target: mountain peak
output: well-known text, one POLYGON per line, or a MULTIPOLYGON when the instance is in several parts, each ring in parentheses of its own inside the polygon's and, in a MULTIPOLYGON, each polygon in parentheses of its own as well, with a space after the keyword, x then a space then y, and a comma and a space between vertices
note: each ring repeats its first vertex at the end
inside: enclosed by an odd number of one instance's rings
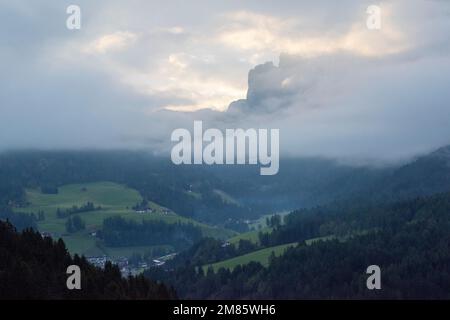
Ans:
POLYGON ((440 148, 429 155, 430 157, 442 159, 446 159, 450 161, 450 145, 448 145, 440 148))

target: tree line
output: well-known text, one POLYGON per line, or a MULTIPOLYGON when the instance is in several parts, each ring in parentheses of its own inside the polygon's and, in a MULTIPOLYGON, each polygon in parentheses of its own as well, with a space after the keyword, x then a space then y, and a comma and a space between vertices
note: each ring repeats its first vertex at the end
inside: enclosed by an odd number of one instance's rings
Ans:
POLYGON ((31 229, 27 229, 19 233, 9 222, 0 221, 0 299, 172 299, 176 297, 174 291, 162 284, 152 281, 141 276, 131 276, 123 278, 118 267, 108 262, 103 270, 88 263, 86 259, 76 255, 72 257, 68 252, 64 243, 61 239, 55 241, 48 237, 43 238, 39 233, 31 229), (81 290, 68 290, 66 286, 67 275, 66 270, 69 265, 78 265, 81 270, 81 290))
POLYGON ((102 210, 102 206, 96 206, 91 202, 87 202, 87 203, 80 206, 74 205, 70 208, 65 209, 57 208, 56 212, 56 216, 59 218, 66 218, 73 214, 81 213, 86 212, 97 211, 102 210))
POLYGON ((178 249, 185 249, 202 238, 202 233, 200 228, 190 223, 168 223, 158 220, 145 220, 138 222, 131 220, 127 220, 119 216, 107 218, 103 222, 103 228, 96 234, 103 239, 106 246, 115 247, 138 246, 166 245, 169 244, 178 249))
POLYGON ((211 269, 204 273, 200 266, 211 256, 211 252, 204 252, 204 257, 185 258, 183 263, 179 261, 177 268, 153 268, 146 272, 147 276, 164 281, 175 287, 180 297, 196 299, 302 299, 321 298, 404 299, 450 299, 450 194, 446 193, 427 197, 422 197, 377 208, 368 205, 365 212, 360 204, 347 204, 344 209, 315 208, 314 212, 301 210, 290 216, 291 222, 276 229, 274 234, 269 236, 269 243, 278 243, 282 239, 286 241, 299 241, 299 245, 288 249, 284 254, 278 257, 271 256, 267 269, 255 261, 243 266, 238 266, 231 271, 223 268, 216 273, 211 269), (382 290, 368 290, 366 286, 366 267, 374 264, 380 266, 382 275, 382 290), (304 239, 325 232, 360 230, 365 228, 367 232, 349 232, 346 237, 337 237, 308 244, 304 239), (319 211, 323 212, 317 217, 319 211))

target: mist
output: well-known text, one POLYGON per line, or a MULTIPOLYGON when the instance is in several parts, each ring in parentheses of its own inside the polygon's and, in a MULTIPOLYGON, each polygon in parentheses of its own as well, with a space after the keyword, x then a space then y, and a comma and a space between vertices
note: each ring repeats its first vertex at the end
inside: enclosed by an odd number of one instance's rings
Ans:
POLYGON ((450 31, 450 4, 444 1, 381 1, 382 25, 381 30, 367 30, 366 23, 368 1, 343 1, 337 4, 331 1, 316 4, 306 1, 249 1, 244 4, 234 1, 218 4, 198 0, 187 5, 176 1, 132 1, 126 4, 118 1, 79 2, 83 17, 81 31, 66 30, 65 24, 67 3, 50 1, 16 1, 12 4, 2 0, 0 10, 0 86, 0 150, 21 149, 137 149, 168 155, 172 146, 170 135, 175 128, 191 128, 195 120, 202 120, 206 128, 249 128, 280 129, 281 157, 321 157, 337 159, 345 163, 378 165, 402 162, 450 143, 450 31))

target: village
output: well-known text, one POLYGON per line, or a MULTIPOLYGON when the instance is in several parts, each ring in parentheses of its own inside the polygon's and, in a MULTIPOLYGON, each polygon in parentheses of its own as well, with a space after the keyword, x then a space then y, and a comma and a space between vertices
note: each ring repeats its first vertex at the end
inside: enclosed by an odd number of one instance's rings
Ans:
MULTIPOLYGON (((107 260, 113 264, 118 266, 123 277, 134 276, 140 274, 150 267, 160 267, 164 265, 166 261, 176 255, 176 253, 172 253, 153 259, 151 258, 145 261, 131 261, 131 259, 126 257, 113 257, 106 255, 85 257, 89 262, 96 267, 104 269, 107 260)), ((148 201, 144 200, 131 208, 137 214, 155 214, 168 215, 172 212, 166 208, 156 209, 150 207, 148 201)), ((43 238, 54 238, 59 235, 44 231, 40 233, 43 238)), ((97 231, 93 230, 88 233, 92 237, 97 237, 97 231)))
POLYGON ((111 262, 113 264, 118 266, 123 277, 134 276, 142 273, 147 269, 154 267, 161 267, 165 264, 168 259, 170 259, 176 255, 176 253, 172 253, 155 259, 152 259, 150 263, 141 261, 136 264, 131 263, 129 258, 123 257, 119 257, 115 258, 106 256, 107 255, 99 256, 87 257, 88 262, 89 262, 96 267, 103 269, 107 261, 111 262))

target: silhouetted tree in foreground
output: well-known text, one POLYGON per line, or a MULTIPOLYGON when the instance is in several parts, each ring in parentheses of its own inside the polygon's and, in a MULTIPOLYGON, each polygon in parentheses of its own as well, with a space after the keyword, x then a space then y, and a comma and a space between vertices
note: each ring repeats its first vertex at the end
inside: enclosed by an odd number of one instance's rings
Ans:
POLYGON ((43 238, 39 233, 31 229, 27 229, 20 233, 8 222, 0 221, 0 299, 171 299, 176 297, 174 291, 161 284, 157 283, 142 276, 123 278, 118 267, 108 262, 103 270, 93 266, 84 258, 76 255, 72 257, 68 252, 62 239, 55 241, 48 237, 43 238), (81 290, 67 290, 66 281, 69 276, 66 272, 68 265, 78 265, 81 270, 81 290))

